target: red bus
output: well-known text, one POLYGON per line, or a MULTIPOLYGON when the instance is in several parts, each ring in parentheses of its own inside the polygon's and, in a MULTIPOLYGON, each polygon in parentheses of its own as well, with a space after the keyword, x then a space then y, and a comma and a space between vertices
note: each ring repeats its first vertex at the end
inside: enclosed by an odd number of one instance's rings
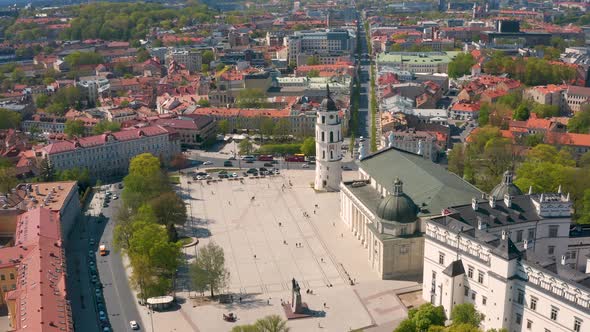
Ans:
POLYGON ((305 155, 303 154, 296 154, 288 156, 285 157, 285 161, 290 162, 305 162, 305 155))
POLYGON ((274 160, 273 155, 259 155, 258 158, 259 161, 272 161, 274 160))

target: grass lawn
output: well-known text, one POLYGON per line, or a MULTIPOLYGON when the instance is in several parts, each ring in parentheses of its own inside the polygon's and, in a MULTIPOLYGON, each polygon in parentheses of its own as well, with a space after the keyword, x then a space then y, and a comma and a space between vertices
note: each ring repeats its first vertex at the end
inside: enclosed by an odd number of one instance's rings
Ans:
POLYGON ((176 175, 172 175, 174 176, 169 176, 169 181, 174 184, 180 184, 180 176, 176 175))

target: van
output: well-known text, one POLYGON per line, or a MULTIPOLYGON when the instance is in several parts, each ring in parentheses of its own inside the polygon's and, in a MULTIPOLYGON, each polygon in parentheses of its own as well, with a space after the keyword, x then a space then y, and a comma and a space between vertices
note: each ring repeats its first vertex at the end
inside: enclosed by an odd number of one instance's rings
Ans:
POLYGON ((106 256, 107 254, 107 252, 106 245, 102 244, 99 246, 99 250, 100 256, 106 256))

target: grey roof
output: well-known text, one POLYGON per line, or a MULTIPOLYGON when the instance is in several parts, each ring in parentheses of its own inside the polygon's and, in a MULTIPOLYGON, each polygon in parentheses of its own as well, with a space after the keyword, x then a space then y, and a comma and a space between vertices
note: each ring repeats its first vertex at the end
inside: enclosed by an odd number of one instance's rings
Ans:
POLYGON ((474 227, 478 227, 478 219, 485 223, 487 227, 502 227, 506 225, 512 225, 518 223, 522 223, 540 220, 535 207, 529 195, 521 195, 512 198, 511 206, 508 208, 503 200, 496 200, 494 209, 490 206, 489 201, 479 201, 477 210, 474 211, 471 204, 462 205, 451 208, 460 213, 460 220, 474 227))
POLYGON ((513 196, 522 195, 522 191, 511 181, 513 176, 511 171, 506 171, 504 173, 502 182, 494 187, 490 194, 497 199, 503 199, 506 194, 513 196))
POLYGON ((507 235, 506 239, 499 238, 498 240, 487 243, 496 246, 492 251, 494 254, 499 256, 505 259, 510 260, 521 257, 521 252, 516 246, 511 239, 507 235))
POLYGON ((410 197, 403 193, 400 195, 388 195, 387 197, 383 198, 377 209, 377 216, 382 219, 388 221, 394 221, 402 223, 408 223, 413 222, 416 220, 419 209, 415 204, 410 197))
POLYGON ((461 260, 458 260, 454 261, 446 267, 443 271, 443 273, 451 277, 460 276, 458 275, 463 275, 465 272, 463 264, 461 260))
POLYGON ((394 179, 398 178, 404 182, 404 191, 415 203, 421 210, 420 216, 438 215, 443 208, 464 204, 471 201, 472 197, 481 197, 482 192, 478 189, 453 173, 448 172, 445 168, 426 159, 421 156, 391 147, 367 156, 359 162, 359 166, 380 184, 388 188, 393 184, 394 179))

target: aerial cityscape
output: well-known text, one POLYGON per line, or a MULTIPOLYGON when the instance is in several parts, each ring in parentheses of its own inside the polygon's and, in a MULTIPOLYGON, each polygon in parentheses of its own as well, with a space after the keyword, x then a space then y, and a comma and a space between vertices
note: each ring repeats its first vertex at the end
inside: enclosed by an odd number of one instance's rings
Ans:
POLYGON ((465 2, 447 0, 393 1, 357 0, 127 0, 0 0, 0 332, 110 332, 114 331, 183 332, 590 332, 590 1, 477 0, 465 2))

